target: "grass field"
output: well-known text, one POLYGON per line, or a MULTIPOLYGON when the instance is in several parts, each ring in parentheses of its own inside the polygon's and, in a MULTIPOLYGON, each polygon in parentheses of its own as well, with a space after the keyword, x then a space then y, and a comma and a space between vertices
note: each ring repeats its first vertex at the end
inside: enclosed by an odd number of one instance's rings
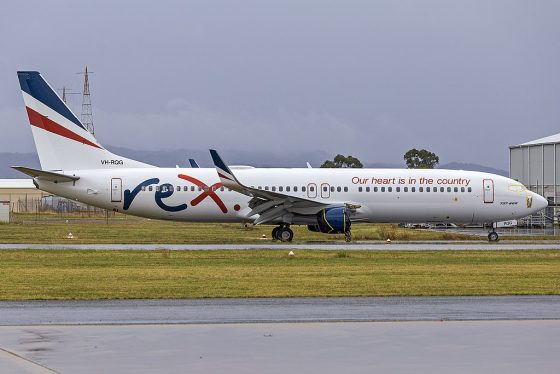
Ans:
POLYGON ((286 251, 273 250, 217 251, 132 251, 9 250, 0 252, 0 300, 45 299, 166 298, 245 297, 360 296, 463 295, 527 295, 560 294, 560 251, 400 251, 296 251, 296 256, 289 258, 286 251))
MULTIPOLYGON (((272 227, 268 225, 244 228, 239 224, 195 223, 174 222, 133 218, 120 215, 121 219, 105 220, 100 217, 88 220, 87 218, 75 219, 45 220, 45 215, 35 222, 33 215, 18 215, 15 223, 0 225, 0 243, 44 243, 48 244, 65 243, 104 243, 141 244, 156 243, 177 244, 200 243, 258 243, 263 234, 270 238, 272 227), (71 240, 65 238, 71 232, 75 238, 71 240)), ((360 240, 422 240, 483 240, 484 238, 462 234, 406 229, 393 225, 355 224, 352 228, 353 240, 360 240)), ((304 226, 291 226, 295 234, 294 242, 311 241, 325 242, 330 241, 344 241, 344 235, 330 235, 311 232, 304 226)), ((58 218, 54 214, 52 218, 58 218)))

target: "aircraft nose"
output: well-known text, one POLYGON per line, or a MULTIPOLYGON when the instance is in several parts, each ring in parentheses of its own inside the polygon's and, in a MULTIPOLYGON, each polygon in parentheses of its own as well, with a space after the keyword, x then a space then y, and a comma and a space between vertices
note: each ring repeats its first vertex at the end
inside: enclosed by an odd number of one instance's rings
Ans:
POLYGON ((539 211, 547 207, 549 203, 547 199, 540 195, 536 193, 533 193, 533 195, 534 205, 537 211, 539 211))

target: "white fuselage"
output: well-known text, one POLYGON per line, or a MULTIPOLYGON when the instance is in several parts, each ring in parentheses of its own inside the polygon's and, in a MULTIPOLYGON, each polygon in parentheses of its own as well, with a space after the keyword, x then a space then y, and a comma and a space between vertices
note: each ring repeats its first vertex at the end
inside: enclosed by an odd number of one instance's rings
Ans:
MULTIPOLYGON (((351 217, 352 222, 431 222, 486 223, 522 218, 544 208, 547 204, 544 198, 527 190, 523 185, 506 177, 479 172, 433 169, 276 169, 251 168, 235 170, 236 176, 244 185, 309 200, 336 205, 352 203, 357 207, 351 217)), ((223 187, 214 168, 123 168, 117 169, 63 171, 68 175, 76 174, 80 179, 74 182, 56 183, 38 179, 39 189, 61 196, 106 209, 143 217, 184 221, 215 222, 251 222, 259 216, 248 217, 250 197, 223 187)), ((295 217, 292 224, 306 224, 295 217)))

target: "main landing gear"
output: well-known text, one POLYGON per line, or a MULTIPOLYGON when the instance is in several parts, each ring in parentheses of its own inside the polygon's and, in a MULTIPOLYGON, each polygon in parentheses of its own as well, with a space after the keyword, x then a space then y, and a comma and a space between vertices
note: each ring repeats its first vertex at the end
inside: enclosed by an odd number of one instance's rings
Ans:
POLYGON ((278 240, 291 242, 293 239, 294 235, 293 231, 289 228, 289 225, 281 225, 277 227, 275 227, 272 231, 272 238, 278 240))
POLYGON ((344 232, 345 236, 345 242, 349 243, 350 241, 351 243, 351 232, 352 231, 348 230, 344 232))

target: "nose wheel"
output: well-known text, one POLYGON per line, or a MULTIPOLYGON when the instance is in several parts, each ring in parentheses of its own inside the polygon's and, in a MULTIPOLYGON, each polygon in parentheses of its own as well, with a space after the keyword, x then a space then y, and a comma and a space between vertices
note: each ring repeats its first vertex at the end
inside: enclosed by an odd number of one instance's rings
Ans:
POLYGON ((488 234, 488 240, 491 242, 497 242, 499 240, 499 236, 497 232, 493 231, 488 234))
POLYGON ((272 235, 273 239, 279 240, 285 242, 285 241, 290 242, 293 240, 294 235, 293 231, 288 227, 290 226, 282 226, 284 225, 276 227, 272 230, 272 235))

